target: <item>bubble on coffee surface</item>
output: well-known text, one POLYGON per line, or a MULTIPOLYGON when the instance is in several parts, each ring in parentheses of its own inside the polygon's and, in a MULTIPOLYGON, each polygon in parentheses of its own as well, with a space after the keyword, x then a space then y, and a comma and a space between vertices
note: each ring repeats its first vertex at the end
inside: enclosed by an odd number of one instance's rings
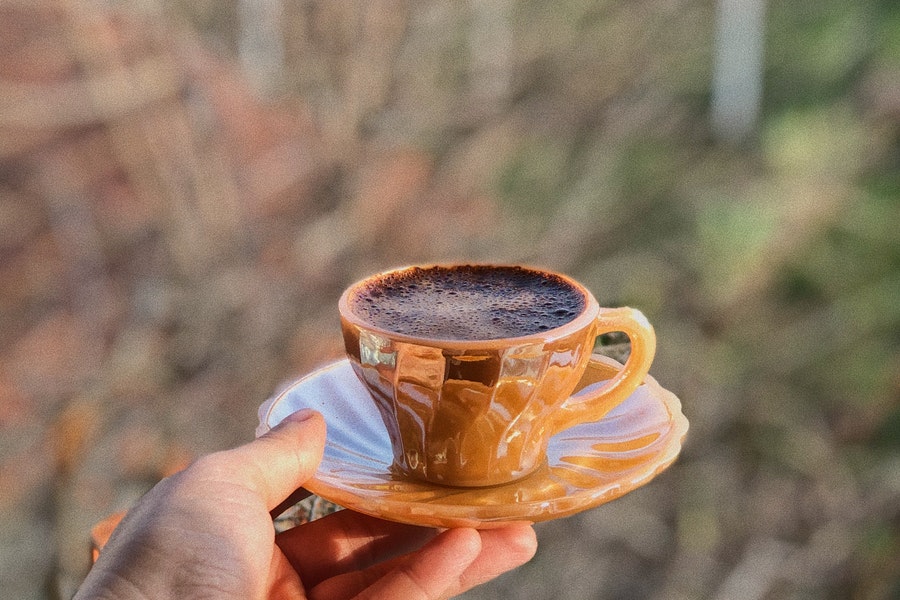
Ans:
POLYGON ((457 340, 519 337, 553 329, 571 321, 581 313, 586 303, 582 293, 565 280, 549 274, 517 267, 460 266, 446 267, 413 268, 389 274, 361 288, 352 299, 352 310, 365 321, 379 328, 416 337, 457 340))

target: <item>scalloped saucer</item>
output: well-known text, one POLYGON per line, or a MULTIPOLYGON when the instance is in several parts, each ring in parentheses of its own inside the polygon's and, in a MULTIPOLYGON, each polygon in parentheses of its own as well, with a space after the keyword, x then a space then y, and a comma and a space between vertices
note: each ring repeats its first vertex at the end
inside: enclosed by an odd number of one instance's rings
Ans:
MULTIPOLYGON (((534 473, 509 484, 483 488, 453 488, 406 479, 392 469, 393 455, 388 435, 377 408, 345 358, 305 376, 260 406, 257 435, 261 435, 294 411, 310 407, 323 413, 328 429, 324 456, 316 475, 304 485, 307 490, 338 505, 384 519, 425 526, 486 528, 513 522, 537 522, 568 516, 617 498, 645 484, 669 466, 679 454, 688 426, 678 398, 649 377, 632 395, 600 421, 579 424, 554 436, 549 443, 546 463, 534 473)), ((601 384, 621 368, 621 364, 595 354, 578 388, 601 384)))

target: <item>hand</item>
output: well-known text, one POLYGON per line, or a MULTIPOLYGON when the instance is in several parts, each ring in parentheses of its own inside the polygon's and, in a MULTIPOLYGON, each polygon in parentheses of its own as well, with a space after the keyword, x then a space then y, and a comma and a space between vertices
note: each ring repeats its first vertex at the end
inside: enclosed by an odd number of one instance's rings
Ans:
POLYGON ((528 561, 536 550, 536 538, 530 525, 515 525, 492 530, 456 529, 440 531, 384 521, 345 510, 276 535, 270 513, 312 476, 322 457, 326 426, 320 414, 306 410, 293 414, 267 434, 243 446, 203 457, 183 471, 160 482, 131 509, 116 529, 75 598, 79 600, 99 598, 182 599, 214 597, 224 599, 379 598, 436 599, 454 596, 528 561))

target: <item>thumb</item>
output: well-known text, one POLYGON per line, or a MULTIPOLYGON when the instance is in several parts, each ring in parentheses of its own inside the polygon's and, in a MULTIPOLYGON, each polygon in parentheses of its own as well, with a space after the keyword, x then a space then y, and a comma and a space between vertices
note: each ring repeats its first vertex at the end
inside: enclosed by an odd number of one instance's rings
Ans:
POLYGON ((326 434, 325 422, 321 414, 311 409, 305 409, 293 413, 264 435, 249 443, 225 452, 235 474, 243 484, 250 488, 263 498, 269 510, 274 508, 310 478, 315 472, 322 458, 326 434))

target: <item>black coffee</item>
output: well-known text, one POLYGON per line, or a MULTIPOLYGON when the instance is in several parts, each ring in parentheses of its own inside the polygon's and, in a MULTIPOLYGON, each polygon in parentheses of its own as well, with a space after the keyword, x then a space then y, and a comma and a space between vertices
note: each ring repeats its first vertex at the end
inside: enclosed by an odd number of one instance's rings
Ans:
POLYGON ((412 268, 389 274, 362 287, 349 299, 352 311, 367 322, 384 330, 424 338, 450 340, 484 340, 523 336, 553 329, 571 321, 584 310, 586 299, 578 289, 563 279, 548 273, 516 267, 480 266, 412 268))

